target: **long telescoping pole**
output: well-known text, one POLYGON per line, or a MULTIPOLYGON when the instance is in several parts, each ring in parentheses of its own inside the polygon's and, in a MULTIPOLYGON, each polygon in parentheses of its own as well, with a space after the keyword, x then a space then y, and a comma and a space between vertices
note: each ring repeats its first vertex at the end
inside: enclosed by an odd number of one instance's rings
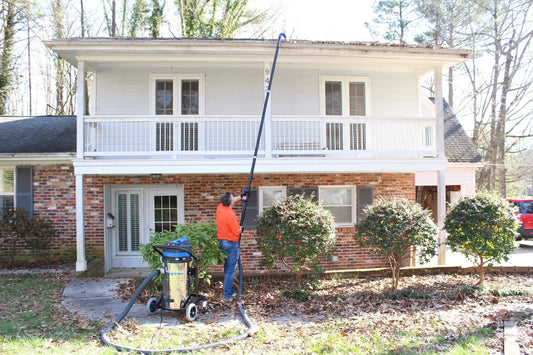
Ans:
POLYGON ((259 127, 253 158, 250 172, 247 187, 243 194, 243 199, 241 219, 240 221, 241 231, 244 230, 244 225, 247 202, 251 188, 257 157, 258 151, 260 144, 262 133, 266 112, 268 105, 270 97, 271 87, 274 75, 280 44, 282 38, 286 38, 285 33, 279 33, 278 39, 270 76, 263 107, 262 115, 259 127))
MULTIPOLYGON (((281 39, 286 37, 284 33, 279 33, 278 39, 275 53, 266 94, 260 123, 251 168, 247 187, 243 194, 242 205, 242 211, 240 223, 241 229, 241 237, 244 229, 245 214, 249 195, 251 188, 256 161, 262 133, 265 116, 269 101, 271 88, 279 50, 281 39)), ((239 310, 246 324, 251 327, 251 323, 244 311, 241 303, 242 297, 243 269, 241 255, 239 252, 238 262, 239 272, 239 283, 238 298, 239 310)), ((239 239, 239 249, 240 247, 240 238, 239 239)))

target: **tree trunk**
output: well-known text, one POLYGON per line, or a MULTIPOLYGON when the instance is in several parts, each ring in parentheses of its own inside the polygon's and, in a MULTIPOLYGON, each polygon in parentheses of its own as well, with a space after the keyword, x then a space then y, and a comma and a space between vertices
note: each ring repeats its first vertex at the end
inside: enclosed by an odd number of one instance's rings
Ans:
POLYGON ((7 104, 11 91, 13 82, 13 50, 15 39, 14 40, 16 19, 16 6, 14 1, 7 1, 7 6, 4 29, 3 30, 4 35, 3 40, 3 44, 1 56, 0 81, 0 115, 5 115, 8 113, 7 104))
POLYGON ((477 285, 481 286, 482 284, 483 286, 485 273, 484 266, 485 262, 482 255, 478 255, 479 257, 480 262, 478 266, 478 269, 480 277, 477 284, 477 285))

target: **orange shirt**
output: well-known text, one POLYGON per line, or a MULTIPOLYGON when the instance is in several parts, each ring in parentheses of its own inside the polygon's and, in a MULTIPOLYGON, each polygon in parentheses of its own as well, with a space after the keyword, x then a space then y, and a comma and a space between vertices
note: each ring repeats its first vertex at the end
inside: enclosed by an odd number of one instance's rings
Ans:
POLYGON ((238 219, 235 213, 231 207, 227 207, 220 203, 217 208, 216 212, 217 230, 217 235, 218 239, 227 240, 235 242, 239 240, 240 233, 241 231, 238 219))

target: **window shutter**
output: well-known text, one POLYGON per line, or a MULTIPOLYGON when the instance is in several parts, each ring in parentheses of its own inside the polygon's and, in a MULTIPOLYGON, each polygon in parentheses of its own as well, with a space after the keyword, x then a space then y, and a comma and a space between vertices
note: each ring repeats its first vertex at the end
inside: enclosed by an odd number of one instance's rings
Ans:
POLYGON ((310 198, 312 195, 312 201, 314 202, 318 202, 318 188, 288 188, 287 192, 288 196, 299 195, 303 195, 305 199, 306 198, 310 198))
POLYGON ((258 189, 251 189, 248 196, 247 205, 244 223, 244 229, 257 229, 257 220, 259 212, 258 195, 258 189))
POLYGON ((33 186, 32 171, 32 167, 16 167, 16 199, 15 206, 18 208, 22 208, 28 211, 28 215, 30 218, 33 217, 33 186))
POLYGON ((360 222, 362 218, 363 214, 362 212, 365 207, 372 204, 373 202, 373 187, 369 186, 364 186, 362 187, 358 187, 357 190, 357 222, 360 222))

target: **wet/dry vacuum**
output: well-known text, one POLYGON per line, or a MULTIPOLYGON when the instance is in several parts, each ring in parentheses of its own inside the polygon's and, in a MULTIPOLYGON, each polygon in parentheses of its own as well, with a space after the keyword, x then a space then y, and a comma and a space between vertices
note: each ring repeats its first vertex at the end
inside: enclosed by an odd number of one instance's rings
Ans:
POLYGON ((199 281, 198 274, 198 263, 196 258, 192 253, 191 245, 184 235, 181 239, 168 242, 163 245, 154 245, 153 249, 161 255, 163 266, 161 272, 163 275, 163 293, 158 297, 149 299, 146 305, 149 313, 153 314, 159 309, 174 311, 184 311, 187 320, 193 321, 197 318, 199 308, 204 314, 207 310, 207 302, 206 298, 194 292, 198 292, 199 281))

